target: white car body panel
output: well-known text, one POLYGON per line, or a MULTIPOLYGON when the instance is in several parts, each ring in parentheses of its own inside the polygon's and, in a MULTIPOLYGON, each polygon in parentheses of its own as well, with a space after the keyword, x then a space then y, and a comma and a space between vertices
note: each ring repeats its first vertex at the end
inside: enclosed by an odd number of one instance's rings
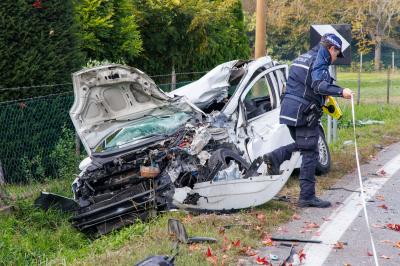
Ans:
POLYGON ((272 199, 282 188, 286 183, 291 174, 290 168, 297 163, 300 156, 296 151, 285 168, 287 169, 282 175, 276 176, 270 176, 264 174, 246 179, 242 179, 227 181, 197 183, 191 191, 189 192, 187 188, 176 189, 176 193, 177 197, 174 196, 174 204, 179 207, 185 209, 210 210, 233 210, 253 207, 264 204, 272 199), (199 193, 202 196, 196 205, 183 204, 181 200, 184 193, 199 193))

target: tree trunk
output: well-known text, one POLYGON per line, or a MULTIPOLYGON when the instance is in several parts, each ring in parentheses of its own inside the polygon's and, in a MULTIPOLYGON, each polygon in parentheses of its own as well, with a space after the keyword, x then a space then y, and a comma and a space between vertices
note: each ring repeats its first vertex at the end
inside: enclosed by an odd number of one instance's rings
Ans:
POLYGON ((377 71, 381 69, 381 52, 382 40, 381 36, 376 36, 375 52, 374 61, 374 67, 375 71, 377 71))

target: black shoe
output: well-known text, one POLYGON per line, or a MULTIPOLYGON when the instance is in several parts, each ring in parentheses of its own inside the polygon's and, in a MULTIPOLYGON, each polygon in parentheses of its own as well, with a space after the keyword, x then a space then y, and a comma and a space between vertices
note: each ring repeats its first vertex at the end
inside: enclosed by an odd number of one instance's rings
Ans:
POLYGON ((269 175, 279 175, 281 174, 280 170, 280 166, 276 161, 274 157, 273 157, 271 153, 266 153, 268 154, 263 155, 263 160, 264 162, 267 166, 267 171, 269 175))
POLYGON ((299 200, 297 204, 298 207, 303 207, 301 208, 308 207, 325 208, 327 208, 331 206, 331 204, 329 201, 325 201, 320 199, 316 197, 314 197, 308 200, 300 199, 299 200))

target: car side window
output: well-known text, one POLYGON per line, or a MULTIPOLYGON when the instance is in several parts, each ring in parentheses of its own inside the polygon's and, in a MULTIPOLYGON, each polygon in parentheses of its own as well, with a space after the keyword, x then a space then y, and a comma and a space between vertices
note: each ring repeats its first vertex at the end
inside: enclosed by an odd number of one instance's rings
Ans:
POLYGON ((271 101, 271 88, 269 83, 265 75, 259 78, 254 84, 247 94, 244 99, 244 103, 246 110, 246 114, 247 120, 258 116, 273 109, 273 101, 271 101))

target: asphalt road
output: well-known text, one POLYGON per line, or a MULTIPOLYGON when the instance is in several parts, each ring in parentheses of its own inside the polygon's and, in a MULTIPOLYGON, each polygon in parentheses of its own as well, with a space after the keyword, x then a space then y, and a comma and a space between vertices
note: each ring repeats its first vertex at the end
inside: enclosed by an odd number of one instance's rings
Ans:
MULTIPOLYGON (((322 209, 309 208, 299 209, 297 215, 288 223, 281 226, 277 231, 271 234, 275 237, 320 240, 322 244, 300 244, 294 247, 297 251, 304 249, 306 257, 302 265, 316 266, 321 265, 375 265, 372 249, 371 241, 366 224, 361 197, 357 173, 355 172, 344 177, 332 187, 346 189, 328 190, 321 198, 330 200, 333 204, 332 208, 322 209)), ((366 164, 361 166, 361 172, 365 189, 364 189, 367 200, 367 211, 378 258, 379 265, 400 265, 400 232, 388 229, 386 225, 390 223, 400 224, 400 143, 384 148, 375 159, 366 164)), ((268 258, 271 262, 271 254, 279 256, 279 261, 272 261, 274 265, 279 265, 288 255, 290 247, 280 246, 280 242, 275 242, 272 247, 261 248, 259 255, 268 258)))

